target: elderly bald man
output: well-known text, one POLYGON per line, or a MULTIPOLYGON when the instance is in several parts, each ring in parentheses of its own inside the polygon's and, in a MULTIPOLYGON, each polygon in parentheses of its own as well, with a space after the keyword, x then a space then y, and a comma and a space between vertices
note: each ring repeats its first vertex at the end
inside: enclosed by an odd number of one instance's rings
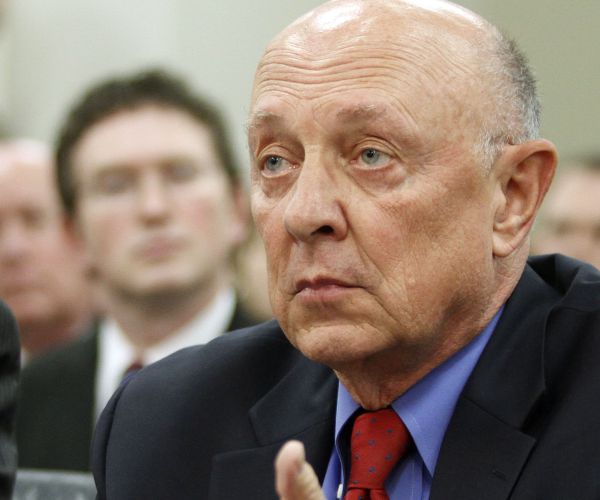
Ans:
POLYGON ((597 394, 600 381, 600 276, 592 267, 560 256, 527 260, 530 228, 555 171, 556 147, 538 136, 539 110, 533 79, 521 53, 488 22, 453 4, 441 1, 335 0, 315 9, 288 27, 268 46, 256 72, 249 125, 253 215, 266 247, 271 304, 277 321, 231 334, 201 348, 181 352, 134 377, 115 395, 99 422, 94 451, 94 470, 100 499, 160 498, 243 499, 449 499, 456 500, 595 499, 600 495, 600 420, 597 394), (272 462, 287 441, 279 457, 276 474, 272 462))
POLYGON ((39 355, 82 334, 91 326, 94 310, 92 287, 86 274, 84 253, 68 233, 53 178, 53 164, 50 150, 44 143, 27 139, 15 139, 0 142, 0 295, 12 309, 20 329, 23 352, 26 359, 39 355))

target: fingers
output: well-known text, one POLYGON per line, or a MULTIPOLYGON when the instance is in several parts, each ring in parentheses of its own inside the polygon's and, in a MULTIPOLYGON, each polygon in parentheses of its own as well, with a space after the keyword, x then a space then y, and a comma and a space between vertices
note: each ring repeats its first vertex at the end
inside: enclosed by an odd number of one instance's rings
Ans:
POLYGON ((303 444, 298 441, 288 441, 281 449, 278 454, 275 462, 276 476, 276 490, 281 500, 325 500, 316 475, 312 467, 306 462, 303 444))

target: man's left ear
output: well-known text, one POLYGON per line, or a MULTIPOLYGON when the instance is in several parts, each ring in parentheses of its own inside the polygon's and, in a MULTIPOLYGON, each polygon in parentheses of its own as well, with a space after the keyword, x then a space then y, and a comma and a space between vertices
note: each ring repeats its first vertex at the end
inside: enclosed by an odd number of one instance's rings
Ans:
POLYGON ((497 183, 494 198, 495 215, 494 219, 493 250, 495 256, 504 257, 509 255, 522 244, 532 226, 535 216, 550 185, 555 171, 558 157, 555 146, 549 141, 543 139, 539 139, 516 145, 507 146, 493 168, 497 183))

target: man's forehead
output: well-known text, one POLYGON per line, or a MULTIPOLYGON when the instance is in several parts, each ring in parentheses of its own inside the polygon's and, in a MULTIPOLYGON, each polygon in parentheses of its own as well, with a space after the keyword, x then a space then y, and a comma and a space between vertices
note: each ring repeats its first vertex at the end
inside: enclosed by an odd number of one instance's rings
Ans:
POLYGON ((486 79, 481 76, 482 43, 492 46, 488 30, 477 23, 477 17, 450 3, 431 0, 424 2, 416 0, 336 0, 316 9, 287 29, 269 46, 257 70, 253 88, 249 132, 259 124, 275 124, 273 101, 283 103, 279 112, 288 105, 288 113, 294 115, 302 107, 311 106, 310 112, 318 112, 318 106, 339 105, 363 98, 367 106, 328 112, 338 116, 345 113, 350 123, 383 112, 368 106, 380 100, 384 107, 394 108, 404 125, 403 130, 417 131, 433 123, 441 123, 445 120, 463 124, 466 130, 475 127, 483 115, 483 105, 486 101, 486 79))
POLYGON ((17 183, 21 184, 25 183, 31 185, 33 184, 50 188, 52 184, 52 171, 49 157, 4 155, 0 154, 0 183, 11 185, 17 183))
POLYGON ((287 45, 294 46, 297 42, 302 44, 302 39, 317 35, 325 38, 328 34, 339 34, 350 30, 358 35, 370 33, 372 35, 382 31, 392 33, 398 30, 398 23, 404 20, 407 25, 431 23, 439 24, 438 28, 444 26, 449 27, 456 25, 463 30, 469 27, 478 28, 485 27, 486 23, 481 17, 465 8, 450 2, 439 0, 332 0, 321 5, 298 19, 284 30, 273 41, 272 46, 282 42, 287 45), (376 31, 372 30, 372 24, 376 25, 376 31))
POLYGON ((253 98, 266 79, 278 81, 278 76, 286 71, 286 63, 304 60, 313 67, 324 67, 337 57, 363 58, 367 62, 378 58, 406 62, 406 67, 414 63, 424 64, 430 59, 430 66, 448 66, 447 70, 458 67, 465 69, 478 56, 480 44, 488 42, 485 38, 488 29, 483 20, 474 14, 454 4, 437 0, 336 0, 327 3, 302 17, 279 34, 268 46, 257 69, 253 98), (445 64, 445 60, 460 60, 460 64, 445 64))
POLYGON ((49 147, 42 143, 33 140, 25 139, 6 142, 8 143, 0 144, 0 168, 5 169, 12 168, 17 165, 31 165, 43 170, 48 168, 51 163, 51 153, 49 147))
POLYGON ((310 112, 298 115, 284 107, 280 108, 276 106, 263 108, 259 107, 251 114, 247 127, 248 137, 251 147, 259 138, 274 135, 282 137, 295 137, 306 123, 301 120, 309 117, 310 124, 316 120, 324 126, 316 129, 332 136, 339 134, 348 135, 354 133, 364 133, 368 130, 372 132, 376 130, 385 131, 393 130, 395 140, 406 148, 413 150, 424 146, 420 137, 421 130, 418 124, 410 117, 401 113, 396 109, 377 99, 373 100, 349 100, 343 98, 335 101, 331 101, 328 107, 312 106, 310 102, 304 102, 306 106, 310 108, 310 112))
POLYGON ((50 209, 50 205, 58 205, 57 194, 54 188, 50 158, 34 155, 17 156, 0 158, 0 187, 6 208, 30 207, 34 206, 50 209))

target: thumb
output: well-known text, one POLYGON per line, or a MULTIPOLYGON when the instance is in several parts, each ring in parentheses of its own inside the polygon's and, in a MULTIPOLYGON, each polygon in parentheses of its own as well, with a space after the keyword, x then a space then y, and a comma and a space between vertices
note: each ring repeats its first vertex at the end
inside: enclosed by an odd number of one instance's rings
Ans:
POLYGON ((280 450, 275 461, 276 483, 276 489, 279 496, 280 500, 325 500, 316 475, 313 469, 305 459, 305 453, 303 444, 298 441, 289 441, 280 450))

